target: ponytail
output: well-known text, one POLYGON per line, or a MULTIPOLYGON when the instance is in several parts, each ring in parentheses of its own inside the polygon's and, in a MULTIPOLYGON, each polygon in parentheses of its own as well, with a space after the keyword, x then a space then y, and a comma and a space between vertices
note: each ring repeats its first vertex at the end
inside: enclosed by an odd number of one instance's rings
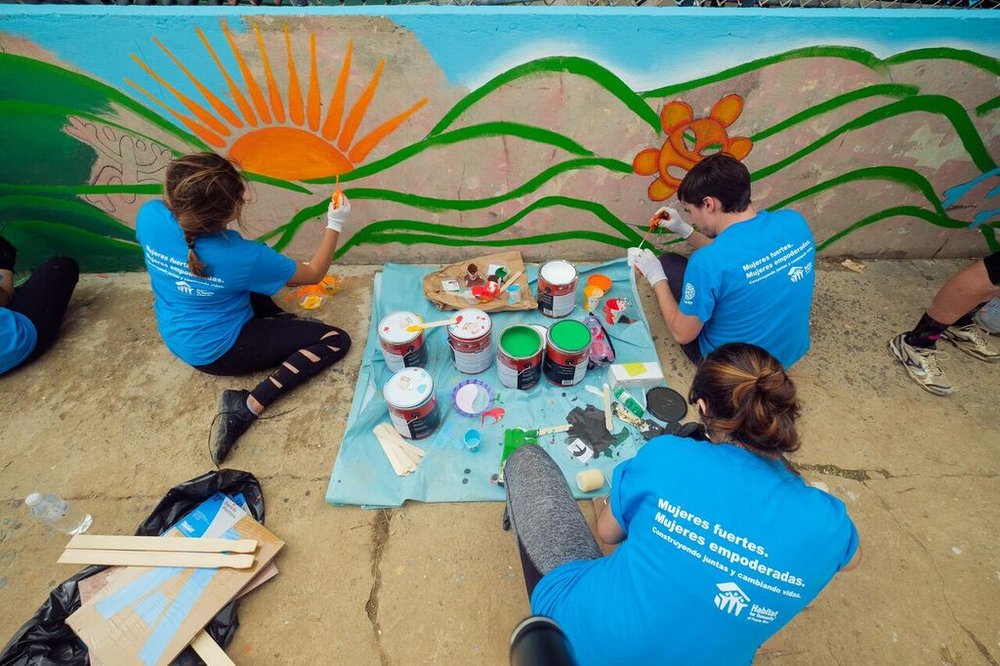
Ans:
POLYGON ((189 271, 195 276, 204 278, 208 276, 206 272, 205 266, 196 253, 194 245, 194 238, 185 233, 185 239, 188 249, 188 254, 187 258, 189 271))
POLYGON ((783 455, 797 450, 801 446, 795 423, 800 415, 800 406, 794 385, 779 362, 763 349, 745 343, 731 343, 718 348, 709 355, 700 367, 691 388, 689 399, 693 402, 703 398, 708 409, 703 421, 710 434, 735 441, 759 453, 783 459, 783 455))

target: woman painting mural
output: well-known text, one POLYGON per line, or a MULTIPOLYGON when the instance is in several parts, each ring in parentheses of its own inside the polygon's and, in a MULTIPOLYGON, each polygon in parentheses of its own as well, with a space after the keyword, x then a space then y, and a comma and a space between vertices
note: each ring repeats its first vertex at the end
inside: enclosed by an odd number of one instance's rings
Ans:
POLYGON ((609 499, 598 501, 597 533, 606 543, 621 545, 605 558, 570 493, 562 472, 540 446, 523 446, 512 454, 505 467, 509 511, 518 541, 533 613, 551 617, 563 628, 580 664, 750 664, 757 649, 815 598, 837 572, 854 567, 860 559, 857 532, 841 500, 806 484, 784 457, 800 447, 795 423, 800 413, 795 388, 780 365, 765 349, 733 342, 717 348, 701 363, 688 397, 700 414, 708 441, 666 436, 651 440, 635 457, 616 466, 609 499))
POLYGON ((137 237, 143 249, 155 301, 155 309, 160 334, 169 350, 201 372, 221 376, 233 376, 275 369, 251 390, 224 390, 211 443, 212 459, 218 464, 224 460, 235 443, 271 403, 346 356, 352 342, 345 331, 315 320, 305 320, 283 311, 270 297, 286 285, 316 284, 327 274, 344 223, 350 212, 350 203, 344 198, 329 208, 326 229, 310 262, 298 262, 258 242, 247 240, 227 226, 241 218, 246 192, 245 180, 231 162, 213 153, 199 153, 176 158, 167 168, 163 201, 152 201, 142 206, 137 219, 137 237))

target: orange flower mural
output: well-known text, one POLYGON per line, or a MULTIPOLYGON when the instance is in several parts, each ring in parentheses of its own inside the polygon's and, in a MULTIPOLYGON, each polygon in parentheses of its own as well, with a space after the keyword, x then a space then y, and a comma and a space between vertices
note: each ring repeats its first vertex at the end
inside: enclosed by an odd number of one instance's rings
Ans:
POLYGON ((636 174, 647 176, 657 174, 657 178, 648 186, 648 197, 654 201, 663 201, 673 195, 679 187, 683 176, 678 177, 677 171, 686 172, 706 156, 705 151, 710 148, 717 148, 719 152, 726 152, 741 160, 752 150, 752 141, 746 137, 729 137, 726 129, 739 117, 743 108, 743 98, 733 93, 722 98, 712 108, 708 117, 695 119, 692 107, 684 102, 676 101, 666 104, 660 113, 661 127, 668 136, 660 149, 648 148, 638 153, 633 160, 633 169, 636 174))
POLYGON ((348 43, 342 65, 324 118, 321 113, 321 87, 318 73, 315 34, 310 33, 308 82, 304 86, 297 71, 288 28, 284 30, 287 72, 287 92, 279 86, 259 27, 253 25, 264 75, 263 86, 254 76, 226 23, 222 21, 222 28, 244 84, 246 95, 218 56, 200 28, 194 29, 226 82, 235 109, 210 90, 158 38, 153 40, 201 93, 210 109, 185 95, 133 53, 132 58, 156 81, 172 94, 191 115, 180 112, 160 100, 133 81, 126 81, 176 118, 193 133, 215 149, 228 150, 228 156, 249 172, 281 179, 296 180, 337 176, 353 170, 373 149, 427 102, 426 97, 355 140, 377 89, 385 61, 380 61, 368 84, 350 109, 346 109, 347 85, 351 69, 352 43, 348 43))

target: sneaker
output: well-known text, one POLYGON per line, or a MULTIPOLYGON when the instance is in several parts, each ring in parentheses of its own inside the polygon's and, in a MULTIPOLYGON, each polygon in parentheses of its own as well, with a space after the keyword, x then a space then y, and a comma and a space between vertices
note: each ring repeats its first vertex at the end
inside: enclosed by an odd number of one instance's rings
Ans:
POLYGON ((216 425, 210 446, 212 458, 216 465, 221 464, 226 458, 240 436, 245 433, 258 418, 249 408, 246 402, 250 392, 246 390, 224 390, 220 402, 219 413, 216 417, 216 425))
POLYGON ((974 323, 961 328, 950 326, 942 333, 942 338, 950 342, 963 352, 973 357, 986 362, 1000 362, 1000 353, 990 347, 984 338, 984 331, 974 323))
POLYGON ((888 346, 893 356, 901 362, 912 379, 924 389, 936 395, 945 396, 951 394, 955 388, 949 383, 938 365, 937 353, 935 349, 927 349, 914 347, 905 342, 906 333, 902 333, 889 341, 888 346))

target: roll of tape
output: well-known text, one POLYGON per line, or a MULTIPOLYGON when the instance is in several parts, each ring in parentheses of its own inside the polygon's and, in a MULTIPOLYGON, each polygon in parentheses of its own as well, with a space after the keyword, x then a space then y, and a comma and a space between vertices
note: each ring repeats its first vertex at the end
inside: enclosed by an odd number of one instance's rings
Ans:
POLYGON ((576 483, 579 489, 583 492, 591 492, 600 489, 604 484, 605 478, 601 470, 596 468, 581 471, 576 476, 576 483))

